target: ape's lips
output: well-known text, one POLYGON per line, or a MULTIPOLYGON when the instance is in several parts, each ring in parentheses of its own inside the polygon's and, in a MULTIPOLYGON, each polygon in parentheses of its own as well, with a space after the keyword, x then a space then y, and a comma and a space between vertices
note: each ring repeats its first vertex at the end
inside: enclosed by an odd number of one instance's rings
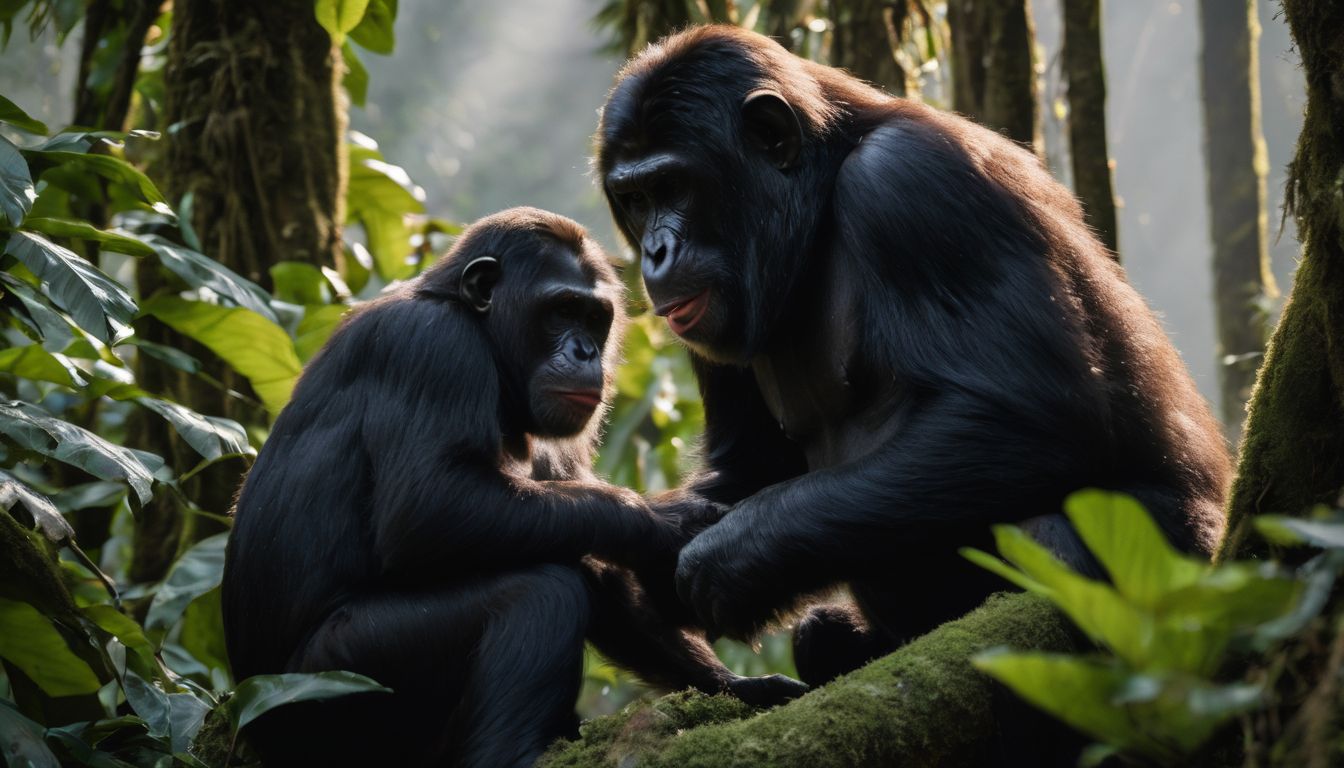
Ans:
POLYGON ((582 390, 554 390, 554 393, 572 404, 587 410, 594 410, 600 405, 602 397, 601 391, 594 389, 586 389, 582 390))
POLYGON ((655 315, 665 315, 671 329, 679 335, 683 336, 702 320, 707 310, 709 301, 709 289, 707 288, 696 295, 679 299, 664 305, 655 310, 655 315))

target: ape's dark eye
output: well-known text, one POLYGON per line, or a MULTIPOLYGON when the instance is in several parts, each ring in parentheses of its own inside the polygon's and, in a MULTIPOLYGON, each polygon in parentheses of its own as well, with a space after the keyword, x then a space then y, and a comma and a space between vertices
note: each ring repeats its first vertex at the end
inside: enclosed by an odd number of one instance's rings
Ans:
POLYGON ((641 215, 648 207, 650 202, 647 194, 643 190, 621 193, 616 197, 621 208, 628 213, 634 215, 641 215))

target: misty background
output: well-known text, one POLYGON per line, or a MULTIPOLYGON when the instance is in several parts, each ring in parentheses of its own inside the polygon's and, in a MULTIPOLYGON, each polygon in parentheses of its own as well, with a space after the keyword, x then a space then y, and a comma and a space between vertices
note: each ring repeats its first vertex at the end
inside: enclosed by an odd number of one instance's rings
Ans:
MULTIPOLYGON (((351 109, 351 126, 378 141, 388 161, 403 166, 426 191, 429 213, 464 222, 512 205, 536 205, 583 222, 613 254, 624 253, 589 169, 591 139, 600 106, 623 59, 602 49, 604 40, 591 22, 602 0, 495 0, 489 3, 444 3, 433 0, 402 0, 396 24, 397 51, 388 58, 360 51, 371 78, 367 107, 351 109)), ((1206 396, 1215 401, 1218 391, 1199 82, 1198 8, 1194 3, 1165 0, 1112 0, 1103 3, 1109 134, 1120 217, 1119 248, 1129 277, 1159 314, 1206 396)), ((1300 126, 1305 99, 1301 70, 1277 6, 1258 1, 1263 128, 1270 164, 1268 177, 1273 270, 1283 293, 1288 292, 1299 249, 1291 220, 1278 235, 1286 170, 1300 126)), ((17 28, 0 75, 0 88, 32 114, 58 126, 69 120, 80 29, 59 48, 50 33, 32 42, 17 28)), ((1058 87, 1060 26, 1057 0, 1033 0, 1047 122, 1058 87)), ((1045 126, 1047 158, 1060 158, 1059 131, 1045 126)))

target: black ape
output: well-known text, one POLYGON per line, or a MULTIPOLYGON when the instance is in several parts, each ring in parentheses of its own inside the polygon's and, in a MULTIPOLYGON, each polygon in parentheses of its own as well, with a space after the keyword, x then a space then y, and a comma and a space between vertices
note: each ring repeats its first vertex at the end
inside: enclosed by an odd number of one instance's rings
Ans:
POLYGON ((1079 205, 1030 152, 965 119, 886 95, 837 70, 799 59, 763 36, 733 28, 701 26, 654 44, 624 68, 605 106, 599 131, 598 166, 611 208, 627 240, 641 251, 644 282, 655 306, 691 350, 707 413, 703 470, 686 488, 655 505, 668 511, 706 499, 737 506, 682 550, 677 587, 710 630, 748 637, 807 593, 847 582, 857 605, 817 611, 800 626, 795 656, 802 677, 815 684, 969 609, 1002 584, 957 556, 959 545, 984 545, 990 523, 1027 520, 1054 549, 1078 564, 1091 562, 1059 512, 1064 495, 1086 485, 1125 491, 1142 500, 1181 550, 1208 553, 1220 535, 1229 457, 1217 425, 1155 318, 1084 223, 1079 205))
POLYGON ((636 493, 595 482, 589 467, 623 324, 620 283, 594 243, 569 219, 534 209, 515 209, 484 219, 466 232, 449 255, 421 277, 356 311, 309 365, 247 478, 237 504, 222 590, 228 653, 238 679, 262 673, 343 669, 367 674, 395 691, 277 709, 250 728, 253 743, 272 764, 517 766, 530 764, 552 739, 572 732, 585 635, 610 657, 658 686, 727 690, 766 704, 797 694, 802 685, 784 678, 738 679, 721 665, 702 641, 690 640, 643 605, 625 567, 670 567, 682 540, 673 523, 654 516, 636 493))

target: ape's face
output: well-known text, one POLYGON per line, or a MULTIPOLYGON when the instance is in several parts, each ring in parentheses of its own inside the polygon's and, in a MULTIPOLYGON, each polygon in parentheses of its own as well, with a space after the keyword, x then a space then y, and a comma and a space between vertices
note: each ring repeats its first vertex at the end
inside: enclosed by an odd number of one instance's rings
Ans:
POLYGON ((543 271, 543 279, 533 286, 532 300, 526 310, 536 342, 531 348, 531 367, 527 374, 527 398, 533 422, 530 432, 542 436, 565 437, 577 434, 587 427, 604 402, 608 371, 604 371, 604 362, 616 356, 609 346, 617 288, 597 282, 581 273, 578 260, 559 260, 543 271))
POLYGON ((640 253, 644 282, 656 314, 666 317, 670 328, 698 354, 714 361, 744 363, 760 351, 798 270, 822 201, 810 200, 804 175, 794 173, 805 141, 797 116, 781 95, 765 87, 743 93, 750 76, 726 78, 741 85, 715 84, 709 74, 699 80, 697 70, 709 68, 708 62, 689 59, 650 73, 628 75, 617 85, 604 111, 599 137, 599 160, 607 200, 624 236, 640 253))
POLYGON ((521 244, 515 244, 503 258, 485 257, 469 261, 462 278, 463 299, 488 316, 487 323, 500 372, 503 398, 510 408, 521 412, 521 428, 530 434, 545 437, 569 437, 584 431, 599 413, 610 392, 619 334, 611 333, 620 309, 621 287, 595 247, 588 244, 582 253, 563 243, 529 233, 520 233, 521 244))

